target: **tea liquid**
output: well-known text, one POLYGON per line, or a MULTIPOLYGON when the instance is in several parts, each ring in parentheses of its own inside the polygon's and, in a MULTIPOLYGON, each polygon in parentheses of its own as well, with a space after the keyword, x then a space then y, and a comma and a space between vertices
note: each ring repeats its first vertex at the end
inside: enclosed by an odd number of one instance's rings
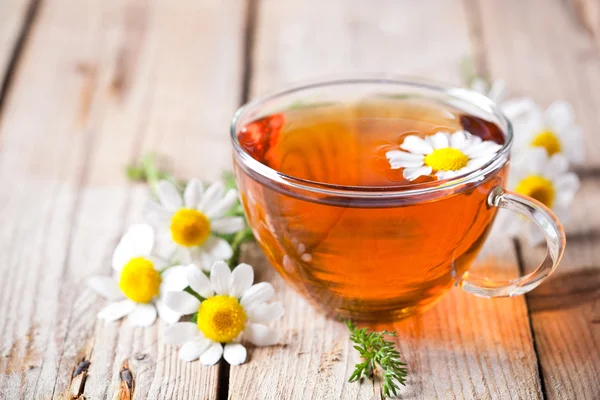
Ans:
MULTIPOLYGON (((402 317, 425 308, 438 298, 464 273, 482 245, 495 213, 485 203, 490 190, 504 181, 504 171, 461 190, 450 190, 438 199, 410 204, 368 205, 341 198, 337 204, 335 199, 306 199, 278 187, 268 187, 252 179, 236 166, 245 209, 258 241, 270 260, 289 283, 325 309, 358 319, 388 320, 402 317)), ((384 154, 397 149, 407 135, 429 136, 441 131, 465 130, 484 139, 502 143, 505 137, 497 126, 472 115, 467 115, 447 105, 421 99, 372 98, 353 103, 309 105, 270 115, 247 124, 237 133, 240 144, 256 160, 284 174, 314 182, 360 187, 394 187, 399 190, 412 188, 416 185, 435 185, 435 176, 421 177, 414 181, 404 180, 401 169, 392 169, 384 154)))

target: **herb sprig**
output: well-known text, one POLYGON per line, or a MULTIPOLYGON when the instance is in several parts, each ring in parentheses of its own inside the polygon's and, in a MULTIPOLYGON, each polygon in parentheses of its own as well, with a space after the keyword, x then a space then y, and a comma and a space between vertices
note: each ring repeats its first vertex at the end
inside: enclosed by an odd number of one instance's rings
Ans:
POLYGON ((355 369, 349 379, 349 382, 355 382, 363 378, 372 379, 378 365, 382 371, 383 388, 382 389, 383 395, 387 397, 396 396, 400 385, 406 385, 406 377, 408 372, 405 364, 400 359, 400 353, 395 349, 394 343, 384 339, 385 335, 392 336, 396 336, 396 331, 369 332, 367 328, 357 328, 355 324, 350 320, 346 320, 345 322, 350 332, 350 340, 355 343, 354 347, 359 353, 363 361, 355 365, 355 369))

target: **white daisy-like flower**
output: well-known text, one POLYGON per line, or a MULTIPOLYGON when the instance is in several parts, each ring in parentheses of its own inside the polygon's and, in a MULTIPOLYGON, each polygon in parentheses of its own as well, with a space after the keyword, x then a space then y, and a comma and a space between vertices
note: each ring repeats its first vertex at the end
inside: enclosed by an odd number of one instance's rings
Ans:
POLYGON ((241 342, 242 338, 258 346, 267 346, 275 344, 279 341, 279 333, 265 325, 280 318, 285 313, 280 302, 268 303, 275 293, 271 283, 263 282, 253 285, 254 273, 251 265, 239 264, 232 272, 225 262, 220 261, 213 264, 209 278, 199 269, 192 265, 185 268, 186 278, 190 286, 203 300, 185 291, 174 291, 166 294, 166 302, 171 308, 185 315, 197 313, 197 323, 189 322, 181 322, 169 327, 165 334, 165 342, 169 344, 180 345, 179 358, 185 361, 192 361, 199 358, 202 364, 213 365, 223 356, 230 365, 237 365, 245 362, 247 354, 246 348, 241 342))
POLYGON ((500 80, 493 81, 489 84, 486 79, 480 77, 476 77, 471 81, 470 89, 487 97, 497 104, 500 104, 504 101, 506 93, 506 86, 504 81, 500 80))
POLYGON ((87 283, 90 288, 102 296, 114 302, 102 309, 98 314, 98 318, 108 321, 114 321, 126 316, 132 325, 144 327, 152 325, 158 314, 162 320, 168 323, 174 323, 178 321, 181 315, 167 307, 164 302, 164 294, 169 290, 179 289, 182 285, 176 282, 178 277, 168 269, 161 274, 161 270, 167 266, 166 262, 153 254, 154 242, 154 231, 148 224, 133 225, 120 241, 113 255, 112 266, 115 272, 115 277, 98 276, 90 278, 87 283))
POLYGON ((513 124, 514 134, 514 151, 518 153, 530 147, 543 147, 549 155, 561 154, 571 162, 578 163, 583 162, 583 145, 581 129, 575 125, 573 108, 566 101, 554 101, 545 111, 531 100, 523 102, 524 106, 520 107, 519 112, 507 110, 504 111, 513 124))
POLYGON ((501 149, 501 145, 492 141, 484 141, 480 138, 468 132, 461 130, 453 133, 441 132, 423 138, 418 136, 412 135, 406 137, 400 147, 404 151, 398 150, 387 151, 386 156, 392 169, 404 168, 403 174, 404 178, 412 181, 421 176, 435 174, 439 180, 452 178, 475 170, 481 167, 491 160, 497 152, 501 149))
POLYGON ((157 193, 160 203, 155 205, 150 211, 157 221, 159 233, 163 237, 167 237, 171 245, 169 251, 170 255, 169 259, 173 259, 182 264, 194 263, 207 270, 216 261, 229 259, 233 254, 233 250, 227 241, 214 235, 236 233, 244 228, 244 218, 226 215, 238 201, 238 192, 234 189, 225 192, 225 186, 220 182, 213 183, 205 190, 201 182, 192 179, 186 187, 182 197, 175 185, 168 181, 161 181, 157 186, 157 193))
MULTIPOLYGON (((551 209, 563 224, 568 221, 569 215, 569 207, 580 185, 580 181, 576 174, 568 172, 568 161, 562 154, 556 154, 549 156, 543 148, 534 148, 526 150, 515 158, 511 166, 511 172, 508 186, 510 190, 535 199, 551 209)), ((531 244, 538 244, 544 240, 542 234, 537 226, 518 216, 505 215, 500 223, 505 231, 515 237, 524 227, 528 228, 526 233, 531 244)))

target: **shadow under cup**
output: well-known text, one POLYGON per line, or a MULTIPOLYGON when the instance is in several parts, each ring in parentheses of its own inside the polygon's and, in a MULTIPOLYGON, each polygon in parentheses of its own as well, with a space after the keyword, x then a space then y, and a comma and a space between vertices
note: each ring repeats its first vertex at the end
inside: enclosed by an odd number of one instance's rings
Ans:
POLYGON ((427 309, 462 278, 484 243, 497 211, 489 202, 493 189, 505 187, 510 139, 510 125, 487 98, 463 89, 446 89, 419 83, 369 79, 318 83, 260 99, 245 106, 237 112, 232 125, 235 175, 247 217, 258 243, 271 263, 286 281, 314 305, 328 314, 369 322, 393 321, 427 309), (452 180, 391 187, 350 187, 308 181, 281 174, 251 157, 238 143, 238 132, 249 122, 282 111, 299 102, 344 102, 374 94, 378 95, 426 98, 447 103, 467 113, 476 115, 498 125, 505 136, 503 149, 483 169, 452 180))

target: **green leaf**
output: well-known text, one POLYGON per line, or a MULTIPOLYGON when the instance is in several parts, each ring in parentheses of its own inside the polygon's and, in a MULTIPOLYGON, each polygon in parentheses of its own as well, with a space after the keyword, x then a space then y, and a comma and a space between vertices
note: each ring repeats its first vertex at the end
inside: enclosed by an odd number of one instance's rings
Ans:
POLYGON ((399 352, 395 348, 393 343, 384 339, 384 336, 396 336, 396 331, 369 332, 367 328, 362 328, 358 329, 354 323, 348 319, 344 321, 350 332, 350 340, 355 343, 354 347, 359 353, 364 362, 356 364, 353 373, 350 375, 349 382, 355 382, 363 378, 373 379, 374 374, 378 366, 382 371, 382 392, 385 397, 396 396, 400 385, 406 385, 406 380, 407 372, 406 364, 401 361, 399 352))

